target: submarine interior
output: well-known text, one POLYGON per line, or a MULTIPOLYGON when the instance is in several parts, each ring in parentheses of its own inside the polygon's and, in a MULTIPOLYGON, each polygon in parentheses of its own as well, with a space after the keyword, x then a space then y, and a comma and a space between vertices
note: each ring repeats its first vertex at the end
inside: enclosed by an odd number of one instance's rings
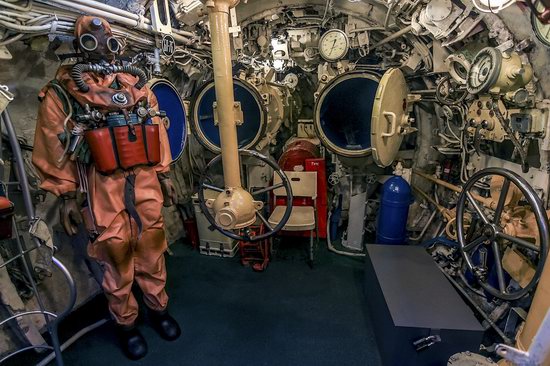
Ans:
POLYGON ((550 366, 550 0, 0 0, 0 365, 219 365, 550 366))

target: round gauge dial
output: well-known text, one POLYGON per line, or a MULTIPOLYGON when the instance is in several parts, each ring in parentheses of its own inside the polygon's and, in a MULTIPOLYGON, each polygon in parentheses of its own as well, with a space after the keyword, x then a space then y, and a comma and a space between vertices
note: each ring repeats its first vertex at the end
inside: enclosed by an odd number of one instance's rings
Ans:
MULTIPOLYGON (((550 24, 544 24, 537 18, 536 14, 532 13, 531 18, 532 27, 537 38, 546 46, 550 47, 550 24)), ((544 10, 544 6, 539 2, 536 9, 540 11, 544 10)))
POLYGON ((332 29, 323 34, 319 42, 319 53, 324 60, 331 61, 336 61, 341 59, 347 55, 349 48, 349 41, 346 33, 338 29, 332 29))

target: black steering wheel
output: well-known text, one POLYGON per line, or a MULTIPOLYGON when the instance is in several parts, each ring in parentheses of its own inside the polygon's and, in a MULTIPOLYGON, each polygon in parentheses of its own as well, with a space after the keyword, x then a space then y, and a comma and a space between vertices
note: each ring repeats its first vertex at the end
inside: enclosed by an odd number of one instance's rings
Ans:
POLYGON ((237 231, 227 230, 218 225, 208 206, 207 208, 205 197, 205 190, 210 190, 221 193, 225 191, 225 189, 209 184, 209 179, 208 174, 212 167, 221 161, 221 154, 217 156, 208 163, 199 181, 199 190, 198 195, 200 208, 208 221, 216 230, 228 237, 239 241, 254 242, 263 240, 271 237, 284 228, 291 214, 293 197, 290 181, 283 171, 274 160, 256 151, 240 149, 239 153, 241 157, 246 156, 260 160, 271 167, 276 174, 281 178, 281 183, 276 184, 253 191, 249 190, 249 193, 253 196, 264 194, 279 188, 284 188, 287 199, 286 208, 281 220, 276 226, 272 227, 268 221, 257 208, 256 212, 256 217, 262 222, 265 227, 266 231, 262 234, 250 236, 250 231, 246 228, 238 230, 240 234, 237 231))
POLYGON ((541 275, 548 254, 549 236, 549 226, 547 214, 543 207, 543 204, 534 190, 525 179, 513 172, 502 168, 490 168, 479 171, 466 182, 457 204, 457 235, 462 254, 467 267, 474 275, 482 288, 495 297, 509 301, 520 299, 535 287, 541 275), (512 183, 520 190, 535 216, 537 228, 532 228, 533 232, 537 232, 539 237, 539 245, 518 237, 505 233, 501 221, 512 183), (502 264, 504 250, 510 247, 516 249, 536 266, 535 272, 530 282, 522 288, 510 291, 505 281, 505 271, 502 264), (492 215, 478 202, 472 193, 472 189, 490 176, 499 176, 504 178, 500 194, 492 215), (481 249, 486 254, 491 250, 494 258, 494 268, 496 272, 498 283, 498 288, 489 283, 487 269, 484 264, 478 265, 472 256, 481 249), (466 206, 473 212, 470 225, 466 231, 465 224, 466 206))

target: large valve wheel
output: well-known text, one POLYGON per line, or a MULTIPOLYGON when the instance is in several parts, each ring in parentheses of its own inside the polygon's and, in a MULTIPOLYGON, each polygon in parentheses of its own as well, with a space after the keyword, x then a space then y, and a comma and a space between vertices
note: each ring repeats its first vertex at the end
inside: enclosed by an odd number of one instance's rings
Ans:
POLYGON ((210 209, 207 205, 207 201, 205 198, 205 191, 209 190, 221 193, 226 190, 210 183, 209 173, 215 165, 219 164, 221 160, 221 155, 217 156, 208 163, 200 179, 198 196, 200 208, 208 221, 214 228, 226 236, 239 241, 254 242, 263 240, 271 237, 284 228, 291 214, 293 197, 290 182, 286 175, 274 160, 263 155, 256 151, 240 149, 239 153, 241 157, 246 156, 260 160, 271 167, 274 171, 281 179, 281 183, 248 192, 254 197, 267 193, 279 188, 284 188, 287 198, 287 203, 285 212, 281 220, 276 226, 272 227, 268 221, 261 212, 264 205, 258 205, 255 212, 256 216, 263 224, 265 228, 265 232, 261 234, 250 236, 250 231, 246 228, 233 231, 225 229, 217 223, 210 209))
POLYGON ((526 180, 515 173, 501 168, 487 168, 473 175, 464 186, 457 205, 457 235, 463 257, 467 267, 474 275, 482 288, 495 297, 506 300, 516 300, 524 296, 535 287, 540 277, 547 257, 549 240, 549 225, 547 216, 542 203, 536 193, 526 180), (511 197, 512 191, 516 186, 523 195, 523 200, 527 202, 535 217, 537 227, 530 230, 538 235, 538 244, 506 233, 503 226, 505 213, 511 197), (503 267, 503 253, 509 248, 516 250, 536 267, 535 271, 530 281, 522 286, 517 290, 509 289, 506 283, 507 276, 503 267), (493 207, 489 210, 479 202, 479 197, 471 190, 485 181, 488 177, 502 179, 502 187, 493 207), (492 252, 493 262, 492 268, 496 273, 496 286, 491 284, 488 269, 484 263, 479 263, 480 257, 485 261, 489 252, 492 252), (473 212, 469 228, 466 222, 467 208, 473 212))

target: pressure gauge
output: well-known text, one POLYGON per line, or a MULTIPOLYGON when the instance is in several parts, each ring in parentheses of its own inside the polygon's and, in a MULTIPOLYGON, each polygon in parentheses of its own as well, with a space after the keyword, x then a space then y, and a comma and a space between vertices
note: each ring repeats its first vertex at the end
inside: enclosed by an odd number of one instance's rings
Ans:
MULTIPOLYGON (((534 32, 538 39, 546 46, 550 47, 550 24, 545 24, 540 21, 534 12, 532 12, 531 17, 531 21, 534 32)), ((542 4, 538 4, 540 5, 536 8, 540 11, 545 9, 543 8, 541 9, 542 4)))
POLYGON ((331 29, 324 33, 321 37, 319 43, 319 53, 324 60, 331 61, 336 61, 341 59, 345 57, 348 52, 349 48, 349 41, 346 33, 341 30, 337 29, 331 29))

